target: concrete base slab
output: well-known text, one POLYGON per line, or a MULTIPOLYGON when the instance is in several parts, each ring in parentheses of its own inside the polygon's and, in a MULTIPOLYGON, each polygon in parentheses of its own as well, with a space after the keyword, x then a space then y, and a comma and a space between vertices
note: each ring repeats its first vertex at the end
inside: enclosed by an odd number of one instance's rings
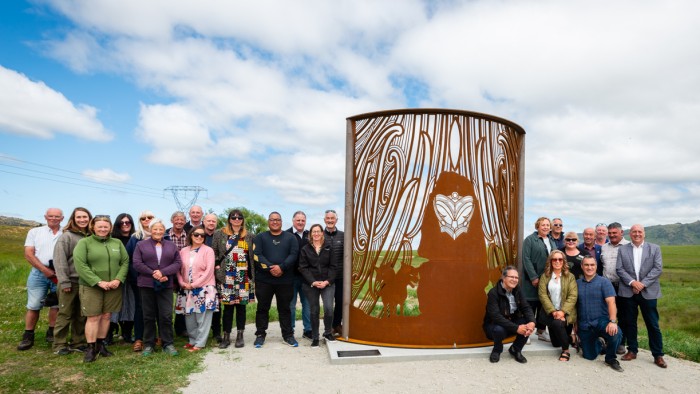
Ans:
MULTIPOLYGON (((467 348, 459 349, 419 349, 377 346, 360 344, 337 340, 330 342, 326 342, 331 364, 336 365, 395 362, 426 360, 439 360, 473 358, 482 358, 487 359, 491 353, 492 347, 467 348)), ((538 356, 552 357, 560 354, 561 348, 555 348, 548 342, 540 341, 533 334, 530 345, 526 345, 522 352, 525 357, 538 356)), ((511 357, 506 353, 510 344, 504 344, 504 352, 502 357, 511 357)), ((575 348, 570 350, 575 352, 575 348)))

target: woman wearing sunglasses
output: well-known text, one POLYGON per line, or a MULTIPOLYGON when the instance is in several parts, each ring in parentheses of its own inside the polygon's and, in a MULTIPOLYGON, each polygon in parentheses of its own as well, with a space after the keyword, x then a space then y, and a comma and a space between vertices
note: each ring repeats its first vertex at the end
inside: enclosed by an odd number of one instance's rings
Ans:
POLYGON ((187 246, 180 251, 180 256, 182 263, 177 275, 180 286, 175 309, 177 314, 185 314, 185 321, 189 339, 185 347, 189 352, 195 352, 205 347, 212 321, 213 314, 219 307, 219 300, 215 284, 214 269, 214 250, 208 246, 204 244, 206 234, 203 226, 198 226, 191 229, 187 237, 187 246))
POLYGON ((245 219, 241 210, 235 209, 229 212, 227 224, 224 228, 214 233, 212 244, 216 255, 216 262, 217 284, 223 309, 223 338, 218 347, 224 349, 230 346, 230 337, 235 313, 237 333, 234 347, 239 348, 244 346, 244 339, 243 335, 246 322, 246 304, 254 302, 253 256, 252 251, 254 235, 248 233, 245 227, 245 219))
MULTIPOLYGON (((561 347, 560 361, 570 361, 570 335, 577 318, 576 307, 578 292, 576 280, 569 271, 564 252, 556 250, 548 256, 544 272, 539 281, 538 294, 545 316, 544 320, 549 330, 551 341, 553 347, 561 347)), ((569 238, 569 233, 565 236, 569 238)))
POLYGON ((583 271, 581 265, 583 258, 588 255, 587 251, 579 247, 578 238, 577 234, 574 232, 567 232, 564 239, 565 247, 560 249, 564 252, 569 271, 574 275, 575 279, 580 279, 583 275, 583 271))

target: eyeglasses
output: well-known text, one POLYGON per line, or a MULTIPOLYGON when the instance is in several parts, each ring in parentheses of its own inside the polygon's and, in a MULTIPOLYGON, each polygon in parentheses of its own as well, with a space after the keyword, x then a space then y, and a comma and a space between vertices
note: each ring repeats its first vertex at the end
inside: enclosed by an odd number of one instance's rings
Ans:
POLYGON ((607 227, 607 224, 603 223, 600 223, 596 224, 596 227, 601 227, 599 226, 607 227))
POLYGON ((233 216, 229 219, 232 220, 243 220, 243 217, 241 216, 233 216))
POLYGON ((568 242, 575 242, 578 240, 574 238, 565 238, 565 241, 568 242))
POLYGON ((154 218, 154 216, 144 216, 146 217, 141 217, 140 220, 143 221, 150 220, 154 218))
POLYGON ((554 224, 551 226, 556 227, 561 227, 564 225, 562 224, 554 224))
POLYGON ((281 222, 281 219, 268 219, 269 222, 281 222))
POLYGON ((96 215, 93 220, 95 221, 100 220, 105 220, 109 221, 111 220, 109 215, 96 215))
POLYGON ((552 258, 551 261, 554 262, 562 262, 565 261, 561 258, 552 258))
POLYGON ((205 233, 202 233, 196 232, 192 234, 192 237, 203 237, 201 238, 205 237, 205 233))
POLYGON ((506 276, 506 278, 517 280, 519 280, 519 276, 506 276))
POLYGON ((127 225, 131 225, 131 221, 122 221, 121 220, 120 225, 124 226, 127 225))

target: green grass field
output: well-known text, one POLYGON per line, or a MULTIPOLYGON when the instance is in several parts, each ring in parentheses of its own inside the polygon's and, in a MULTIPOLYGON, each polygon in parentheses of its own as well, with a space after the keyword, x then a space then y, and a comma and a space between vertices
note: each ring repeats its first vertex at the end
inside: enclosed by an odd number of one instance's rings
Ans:
MULTIPOLYGON (((181 352, 179 357, 170 357, 158 352, 148 359, 131 351, 131 346, 124 344, 117 344, 110 347, 116 356, 109 358, 100 358, 95 363, 83 364, 81 354, 58 356, 52 354, 50 347, 44 340, 46 328, 46 311, 43 311, 36 332, 36 344, 32 349, 22 352, 15 350, 23 332, 26 297, 25 284, 30 265, 23 259, 23 244, 27 228, 0 226, 0 322, 0 379, 3 383, 0 387, 0 392, 133 392, 170 393, 187 384, 187 376, 202 368, 203 352, 195 353, 181 352)), ((666 354, 700 363, 700 291, 700 246, 662 247, 664 259, 664 273, 662 277, 662 287, 663 297, 658 301, 666 354)), ((647 348, 646 332, 640 317, 640 346, 647 348)), ((255 304, 248 306, 247 321, 254 322, 255 304)), ((176 345, 180 350, 185 342, 181 339, 176 339, 176 345)), ((271 319, 277 319, 276 310, 271 312, 271 319)))

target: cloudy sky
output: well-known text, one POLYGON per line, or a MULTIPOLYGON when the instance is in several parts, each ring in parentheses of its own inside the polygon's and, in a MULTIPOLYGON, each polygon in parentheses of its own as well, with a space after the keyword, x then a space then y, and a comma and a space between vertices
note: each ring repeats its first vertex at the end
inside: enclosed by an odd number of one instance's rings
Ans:
POLYGON ((525 234, 538 216, 562 216, 567 230, 579 230, 599 222, 621 221, 626 227, 636 222, 649 225, 700 220, 700 46, 699 1, 466 1, 300 0, 296 1, 76 0, 2 1, 0 10, 0 214, 41 221, 45 207, 59 206, 69 213, 75 206, 86 206, 94 213, 138 212, 147 208, 166 218, 177 208, 168 186, 202 186, 198 203, 218 213, 230 206, 245 206, 263 214, 279 210, 288 226, 295 209, 306 210, 310 223, 319 222, 325 209, 344 207, 345 118, 361 113, 409 107, 446 108, 483 112, 512 120, 526 129, 525 234))

